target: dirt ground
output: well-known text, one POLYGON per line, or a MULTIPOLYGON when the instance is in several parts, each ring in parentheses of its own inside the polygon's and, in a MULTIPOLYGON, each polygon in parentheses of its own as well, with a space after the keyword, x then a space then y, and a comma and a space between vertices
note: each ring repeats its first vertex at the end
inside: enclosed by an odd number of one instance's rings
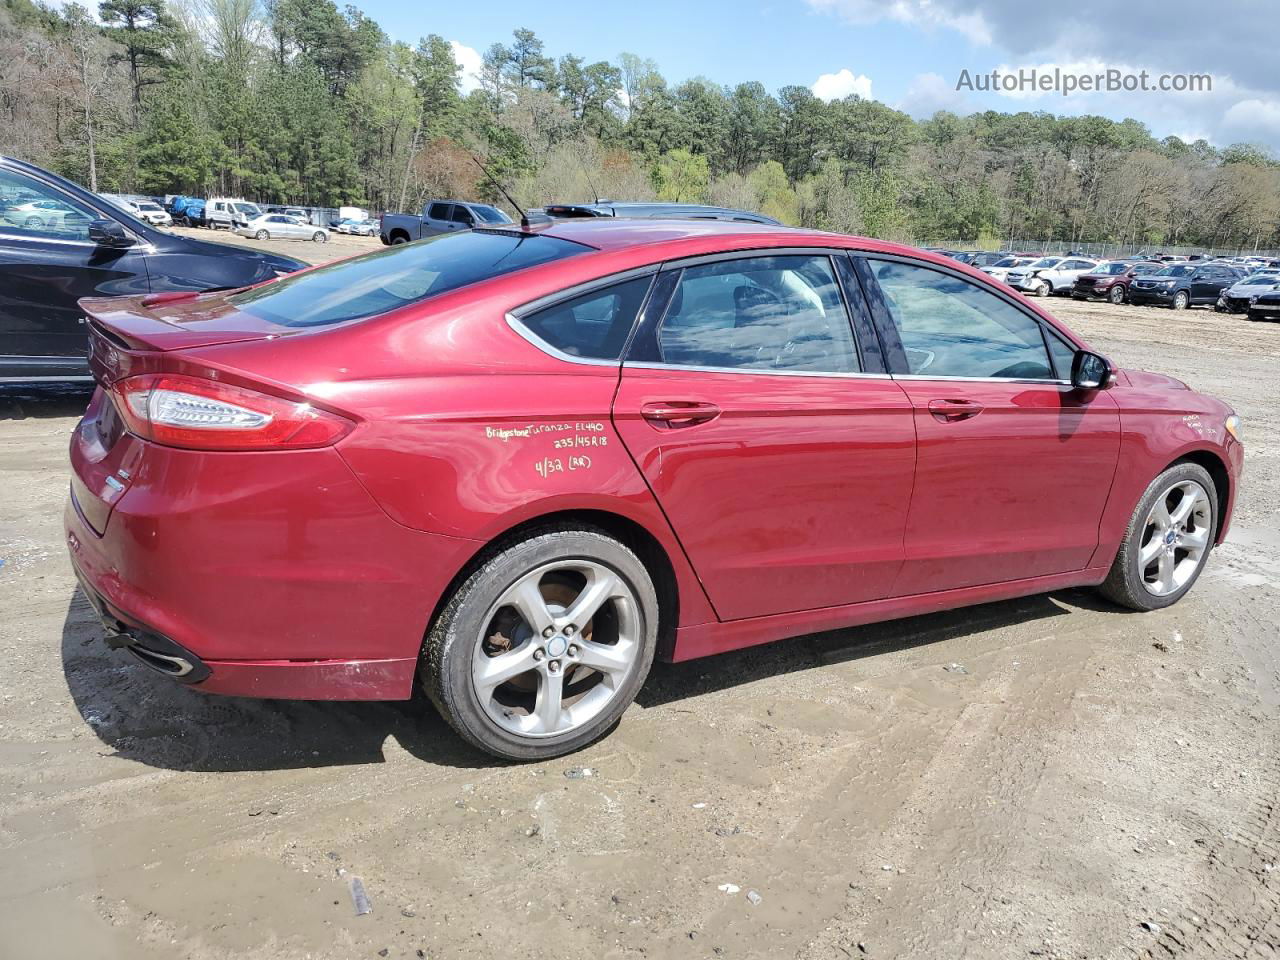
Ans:
MULTIPOLYGON (((1245 420, 1248 463, 1232 536, 1183 603, 1148 616, 1118 612, 1088 591, 1071 591, 791 641, 684 665, 658 667, 614 734, 577 756, 539 765, 504 765, 464 748, 426 704, 324 704, 219 699, 176 686, 107 651, 86 602, 77 595, 61 539, 67 442, 84 395, 10 394, 0 401, 0 957, 13 958, 567 958, 991 958, 1274 957, 1280 948, 1280 629, 1280 329, 1200 310, 1185 312, 1052 301, 1049 306, 1120 363, 1166 371, 1229 400, 1245 420), (361 877, 373 911, 357 917, 348 885, 361 877)), ((377 241, 271 244, 270 249, 328 256, 377 241)))

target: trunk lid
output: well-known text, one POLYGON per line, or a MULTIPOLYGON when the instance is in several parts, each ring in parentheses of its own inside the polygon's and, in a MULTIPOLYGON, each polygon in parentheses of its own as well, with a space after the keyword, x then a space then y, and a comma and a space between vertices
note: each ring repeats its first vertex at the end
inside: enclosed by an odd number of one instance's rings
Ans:
POLYGON ((240 310, 228 302, 223 292, 211 293, 166 293, 132 297, 82 299, 79 303, 92 325, 105 332, 107 339, 126 349, 137 349, 163 352, 275 337, 294 331, 240 310))

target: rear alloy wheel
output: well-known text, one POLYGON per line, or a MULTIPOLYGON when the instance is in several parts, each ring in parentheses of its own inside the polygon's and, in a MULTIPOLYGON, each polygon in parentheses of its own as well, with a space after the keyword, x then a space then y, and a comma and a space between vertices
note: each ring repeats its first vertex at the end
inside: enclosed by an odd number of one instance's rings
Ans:
POLYGON ((1143 611, 1169 606, 1183 596, 1199 576, 1212 549, 1218 511, 1216 489, 1208 473, 1197 464, 1182 463, 1169 468, 1154 480, 1138 503, 1107 579, 1101 587, 1103 594, 1120 605, 1143 611))
POLYGON ((265 240, 269 239, 269 235, 268 231, 264 229, 260 229, 255 233, 255 238, 259 240, 265 240))
POLYGON ((1183 310, 1188 308, 1189 304, 1189 294, 1185 291, 1179 291, 1175 296, 1171 307, 1176 310, 1183 310))
POLYGON ((426 692, 449 723, 466 740, 485 751, 507 759, 530 760, 553 757, 579 749, 605 733, 628 707, 649 672, 656 645, 658 606, 652 580, 641 562, 630 549, 598 530, 551 527, 497 553, 468 576, 437 619, 424 644, 421 674, 426 692))
POLYGON ((1111 304, 1116 305, 1120 305, 1124 303, 1126 298, 1126 289, 1123 284, 1118 283, 1112 286, 1108 294, 1108 299, 1111 304))
POLYGON ((327 235, 321 231, 316 231, 313 235, 312 240, 316 243, 323 243, 327 241, 327 235))

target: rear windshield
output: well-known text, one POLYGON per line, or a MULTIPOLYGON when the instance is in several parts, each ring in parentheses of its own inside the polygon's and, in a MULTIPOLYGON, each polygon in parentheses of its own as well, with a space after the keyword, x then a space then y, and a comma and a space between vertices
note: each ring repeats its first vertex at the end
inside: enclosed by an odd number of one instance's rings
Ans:
POLYGON ((342 261, 308 272, 297 274, 228 297, 230 302, 252 316, 288 327, 324 326, 370 317, 468 285, 518 270, 588 252, 591 247, 549 236, 501 231, 474 231, 441 235, 342 261))

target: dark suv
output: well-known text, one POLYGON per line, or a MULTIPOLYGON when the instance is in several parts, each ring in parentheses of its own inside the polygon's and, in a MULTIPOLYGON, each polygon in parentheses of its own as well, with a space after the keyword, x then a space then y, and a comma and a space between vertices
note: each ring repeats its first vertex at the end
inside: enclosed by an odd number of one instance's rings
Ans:
POLYGON ((1136 276, 1152 275, 1164 268, 1165 264, 1154 261, 1138 261, 1115 260, 1102 263, 1093 270, 1076 278, 1072 291, 1073 299, 1105 299, 1114 304, 1121 304, 1126 301, 1130 285, 1136 276))
POLYGON ((248 286, 307 266, 289 257, 181 237, 156 228, 98 196, 31 164, 0 156, 0 383, 88 380, 88 336, 78 301, 81 297, 143 294, 176 291, 201 291, 248 286))
POLYGON ((1213 305, 1217 303, 1220 292, 1242 278, 1243 272, 1227 264, 1211 263, 1200 265, 1189 263, 1174 263, 1152 275, 1135 278, 1131 283, 1129 291, 1129 302, 1139 305, 1152 304, 1182 309, 1195 305, 1213 305))

